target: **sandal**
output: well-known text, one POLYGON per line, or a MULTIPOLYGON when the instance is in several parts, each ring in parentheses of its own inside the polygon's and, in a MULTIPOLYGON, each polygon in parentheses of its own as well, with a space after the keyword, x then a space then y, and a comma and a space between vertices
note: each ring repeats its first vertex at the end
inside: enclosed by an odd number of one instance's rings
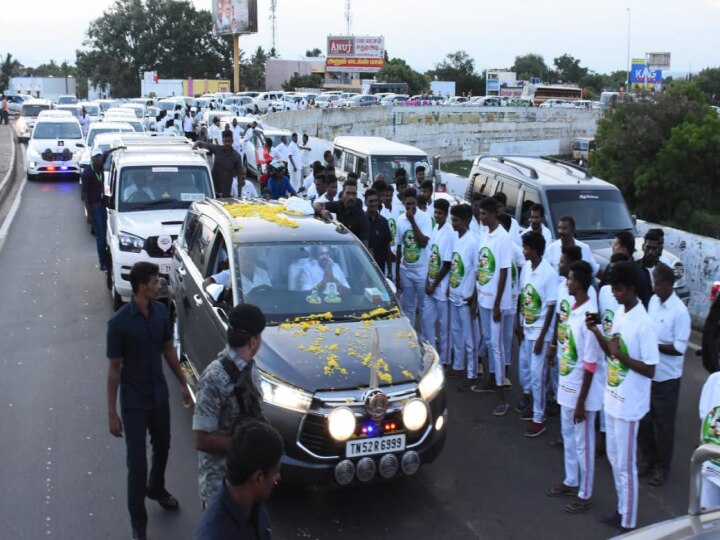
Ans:
POLYGON ((577 496, 579 487, 575 486, 568 486, 562 483, 545 491, 546 495, 550 497, 575 496, 577 496))
POLYGON ((577 496, 574 500, 569 503, 564 507, 565 511, 569 513, 574 514, 580 513, 589 509, 592 505, 592 499, 583 499, 577 496))

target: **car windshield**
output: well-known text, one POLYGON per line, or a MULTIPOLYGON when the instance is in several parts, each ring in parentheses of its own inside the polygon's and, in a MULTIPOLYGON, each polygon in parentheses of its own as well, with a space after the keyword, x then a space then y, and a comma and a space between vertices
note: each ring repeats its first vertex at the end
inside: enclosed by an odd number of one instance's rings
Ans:
POLYGON ((74 104, 78 103, 78 99, 76 97, 70 96, 63 96, 58 99, 58 105, 65 104, 74 104))
POLYGON ((576 150, 588 150, 589 146, 589 141, 579 140, 574 142, 573 149, 576 150))
POLYGON ((567 190, 547 190, 547 196, 549 204, 550 222, 557 223, 562 216, 569 215, 575 219, 576 225, 576 237, 580 239, 597 239, 612 238, 616 231, 623 230, 634 231, 634 225, 624 200, 620 192, 613 189, 591 190, 567 190))
POLYGON ((81 109, 79 109, 75 107, 66 107, 60 106, 56 108, 59 110, 66 110, 72 113, 76 118, 80 118, 81 116, 81 109))
POLYGON ((373 178, 382 173, 386 178, 395 179, 395 171, 400 168, 403 168, 407 174, 408 179, 410 183, 414 183, 414 173, 415 169, 418 165, 422 165, 429 169, 427 158, 419 156, 373 156, 371 159, 373 178))
POLYGON ((388 289, 384 278, 364 248, 357 242, 292 242, 294 243, 244 244, 237 248, 235 285, 239 287, 243 302, 255 304, 261 309, 272 325, 304 317, 331 312, 335 320, 357 318, 378 308, 389 310, 396 307, 393 296, 388 289), (321 290, 316 286, 325 279, 326 283, 321 290))
POLYGON ((80 127, 76 122, 41 122, 36 125, 32 137, 34 139, 82 139, 82 135, 80 127))
POLYGON ((144 109, 143 108, 129 107, 121 107, 124 109, 129 110, 133 112, 136 118, 142 118, 144 109))
POLYGON ((167 111, 171 111, 174 110, 176 102, 168 102, 160 101, 156 103, 156 106, 167 111))
POLYGON ((119 182, 119 198, 118 211, 123 212, 162 209, 187 209, 193 201, 205 199, 212 196, 211 182, 206 168, 201 166, 144 166, 142 167, 129 167, 122 169, 119 182))
POLYGON ((92 147, 92 146, 97 135, 105 133, 131 132, 134 130, 127 128, 119 128, 116 127, 112 128, 101 128, 91 129, 87 137, 87 141, 88 147, 92 147))
POLYGON ((96 105, 91 105, 86 104, 84 107, 88 115, 93 116, 98 116, 99 114, 99 107, 96 105))
POLYGON ((30 117, 37 117, 41 111, 47 110, 51 109, 49 105, 42 105, 24 104, 22 107, 22 111, 21 116, 30 117))

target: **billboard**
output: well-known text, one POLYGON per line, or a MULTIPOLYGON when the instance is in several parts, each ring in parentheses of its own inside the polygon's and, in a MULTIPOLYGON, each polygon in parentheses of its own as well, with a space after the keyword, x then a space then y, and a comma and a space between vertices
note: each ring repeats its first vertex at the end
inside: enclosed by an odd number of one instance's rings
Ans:
POLYGON ((211 0, 212 26, 213 34, 220 35, 250 34, 257 32, 257 0, 211 0))
POLYGON ((331 72, 378 72, 384 65, 384 38, 371 36, 328 36, 327 44, 326 71, 331 72))
POLYGON ((631 88, 641 88, 651 90, 659 90, 659 87, 662 83, 662 71, 648 66, 643 59, 632 59, 631 76, 631 88))
POLYGON ((656 69, 670 69, 671 53, 667 52, 656 52, 654 53, 647 53, 647 65, 656 69))

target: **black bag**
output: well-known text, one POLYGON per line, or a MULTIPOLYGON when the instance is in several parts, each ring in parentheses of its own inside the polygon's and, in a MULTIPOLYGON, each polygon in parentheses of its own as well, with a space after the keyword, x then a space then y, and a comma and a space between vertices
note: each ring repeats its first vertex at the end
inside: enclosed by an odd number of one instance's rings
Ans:
POLYGON ((238 403, 240 413, 236 421, 235 425, 248 418, 252 418, 263 422, 268 423, 262 412, 261 405, 262 398, 252 379, 252 370, 249 365, 247 369, 240 370, 237 366, 230 358, 223 356, 221 360, 222 365, 234 386, 234 393, 238 403))

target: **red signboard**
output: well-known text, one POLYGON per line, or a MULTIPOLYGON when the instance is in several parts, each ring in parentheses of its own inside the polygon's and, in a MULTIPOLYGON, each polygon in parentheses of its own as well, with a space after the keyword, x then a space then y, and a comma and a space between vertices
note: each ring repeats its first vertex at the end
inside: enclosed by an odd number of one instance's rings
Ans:
POLYGON ((384 65, 384 59, 380 58, 339 58, 326 58, 326 67, 327 71, 376 71, 381 69, 384 65))
POLYGON ((378 72, 384 65, 384 37, 380 36, 328 36, 327 46, 326 71, 333 72, 351 71, 356 72, 378 72))
POLYGON ((354 38, 342 38, 328 37, 328 57, 337 56, 354 56, 354 38))

